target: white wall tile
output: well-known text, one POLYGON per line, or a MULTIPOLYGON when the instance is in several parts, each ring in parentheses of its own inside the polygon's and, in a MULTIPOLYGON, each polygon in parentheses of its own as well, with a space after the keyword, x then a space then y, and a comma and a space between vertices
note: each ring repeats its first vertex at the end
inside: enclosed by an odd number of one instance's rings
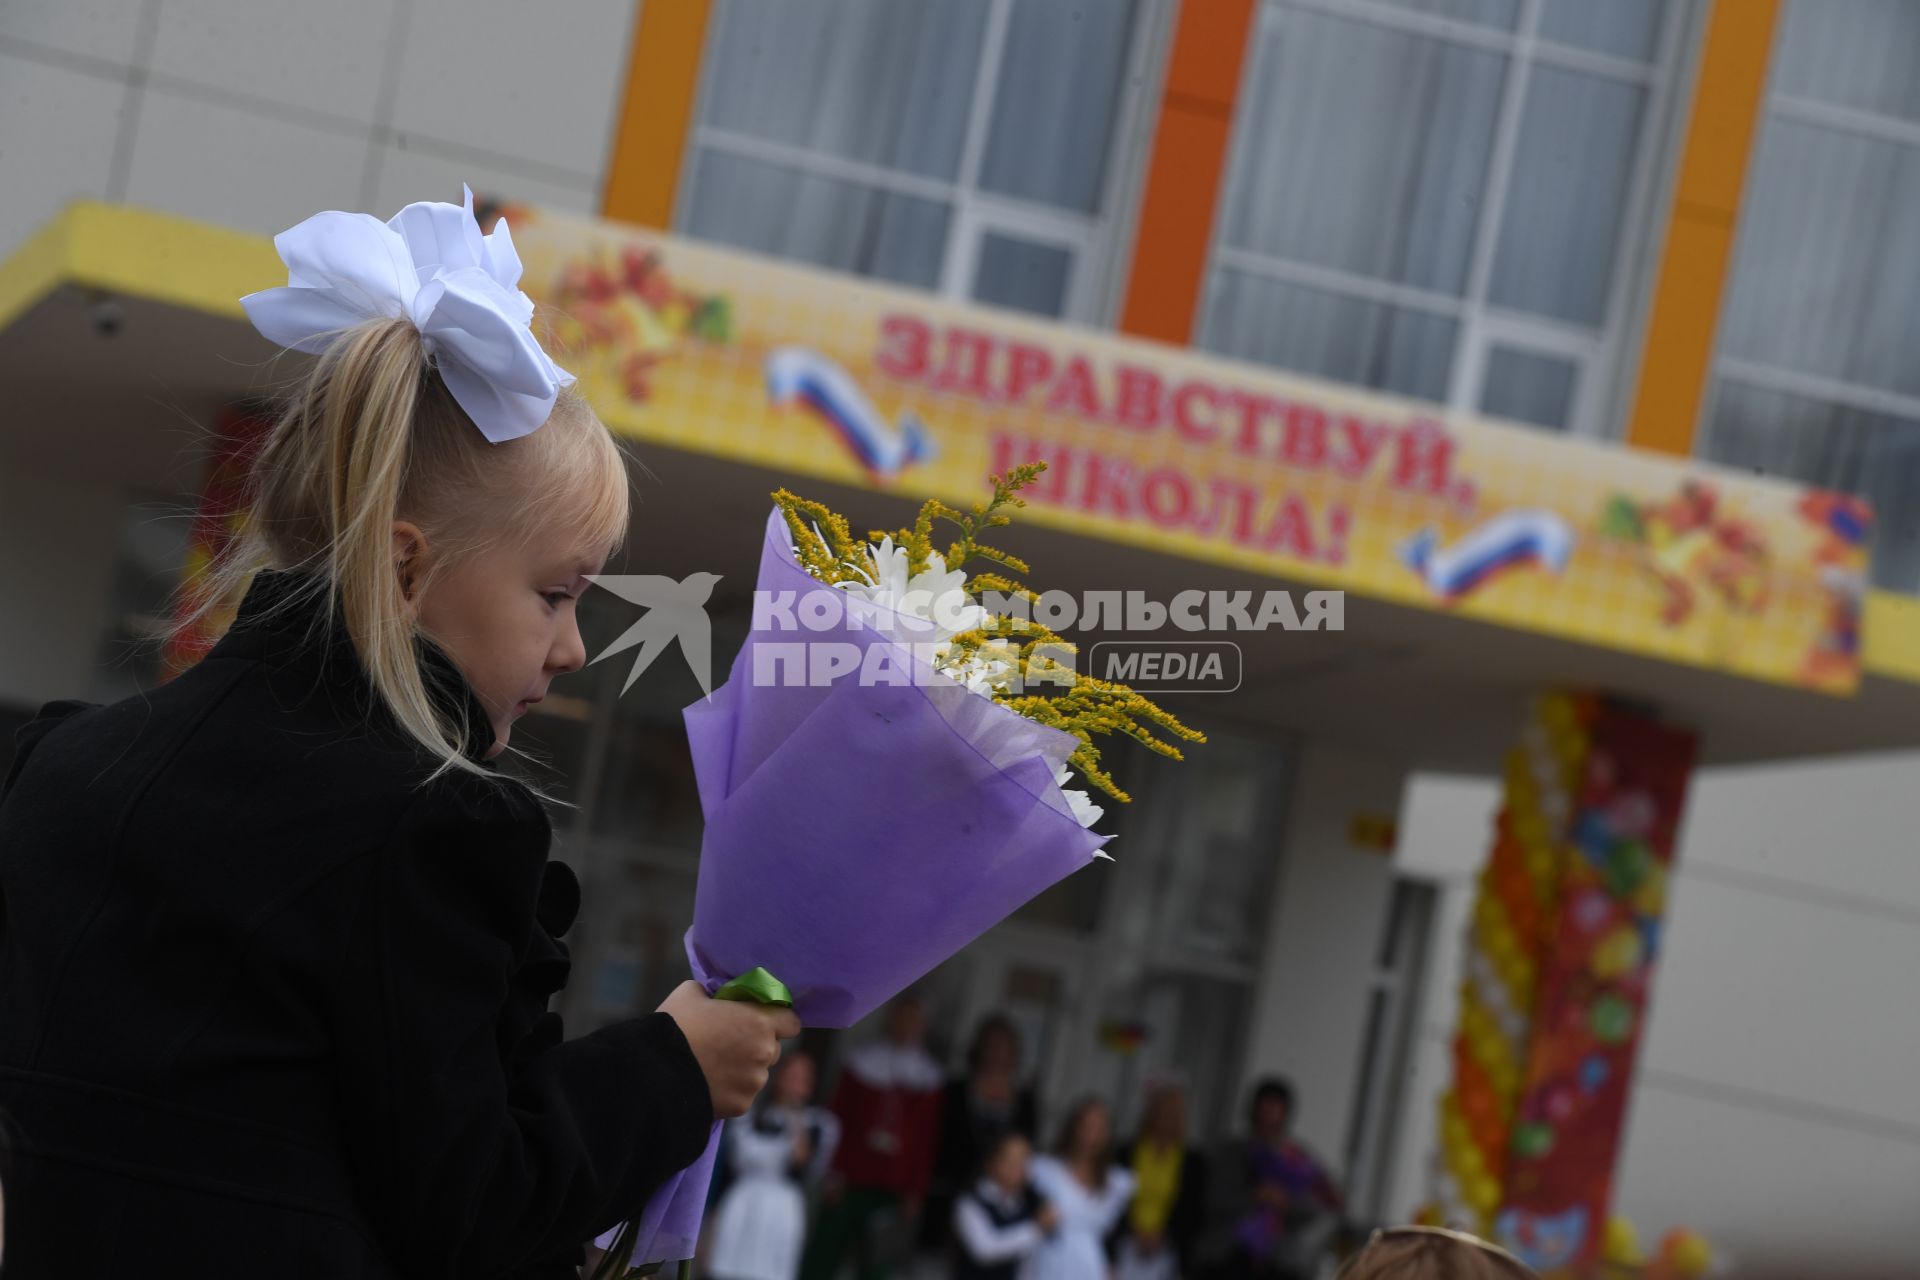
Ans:
POLYGON ((245 0, 167 0, 160 6, 150 67, 153 71, 367 123, 374 121, 392 27, 395 0, 245 0))
POLYGON ((476 195, 529 204, 556 212, 591 214, 597 210, 597 192, 588 186, 565 184, 505 171, 497 168, 385 144, 380 149, 379 170, 369 211, 385 218, 405 204, 420 200, 459 201, 462 181, 473 187, 476 195))
POLYGON ((392 124, 402 133, 415 132, 598 179, 606 159, 613 117, 622 98, 635 9, 630 0, 577 0, 562 5, 531 0, 414 0, 392 124))
POLYGON ((1653 1068, 1920 1126, 1920 1094, 1912 1088, 1914 1064, 1920 1061, 1920 1010, 1912 998, 1913 974, 1920 970, 1920 927, 1897 919, 1840 911, 1801 900, 1683 876, 1673 888, 1642 1061, 1653 1068))
POLYGON ((1913 1208, 1920 1183, 1920 1144, 1911 1139, 1838 1128, 1796 1115, 1647 1086, 1636 1090, 1615 1182, 1615 1206, 1636 1224, 1649 1250, 1674 1225, 1697 1229, 1727 1255, 1736 1275, 1812 1277, 1887 1277, 1920 1275, 1920 1238, 1913 1232, 1913 1208))
POLYGON ((73 198, 105 196, 127 87, 116 80, 83 74, 30 59, 0 54, 0 253, 11 249, 73 198))
POLYGON ((133 63, 141 17, 146 6, 138 0, 5 0, 0 5, 0 36, 17 38, 70 53, 103 59, 124 66, 133 63))
POLYGON ((1682 862, 1699 862, 1799 882, 1817 890, 1897 903, 1920 910, 1920 859, 1914 858, 1912 834, 1920 825, 1920 754, 1900 753, 1809 763, 1712 770, 1696 779, 1681 840, 1682 862))
POLYGON ((1475 876, 1488 858, 1495 832, 1495 819, 1502 800, 1499 782, 1492 779, 1459 775, 1421 774, 1410 778, 1399 816, 1399 834, 1392 862, 1402 875, 1439 880, 1459 880, 1475 876))
POLYGON ((246 230, 273 234, 324 208, 356 210, 361 196, 363 163, 368 144, 364 137, 311 128, 253 112, 187 99, 149 88, 141 105, 126 200, 246 230))

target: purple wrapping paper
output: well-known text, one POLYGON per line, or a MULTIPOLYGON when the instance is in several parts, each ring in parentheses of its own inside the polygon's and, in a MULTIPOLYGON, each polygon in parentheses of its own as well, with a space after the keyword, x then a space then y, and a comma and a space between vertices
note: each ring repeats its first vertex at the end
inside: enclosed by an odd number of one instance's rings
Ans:
MULTIPOLYGON (((752 630, 723 687, 684 712, 706 824, 688 953, 695 977, 711 992, 747 968, 764 967, 789 986, 804 1024, 840 1028, 857 1022, 1046 888, 1090 862, 1107 839, 1080 826, 1052 777, 1078 743, 1070 734, 1035 723, 932 671, 902 646, 938 639, 922 622, 859 601, 814 579, 797 562, 778 510, 768 517, 752 630), (781 683, 813 660, 845 662, 857 649, 861 665, 829 682, 781 683)), ((702 1158, 658 1190, 644 1211, 633 1265, 693 1256, 720 1134, 718 1124, 702 1158)))

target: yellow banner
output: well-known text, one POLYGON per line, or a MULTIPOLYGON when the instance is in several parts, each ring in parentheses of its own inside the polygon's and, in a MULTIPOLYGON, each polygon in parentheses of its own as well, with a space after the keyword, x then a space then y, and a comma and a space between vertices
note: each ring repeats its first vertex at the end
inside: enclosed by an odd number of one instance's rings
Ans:
POLYGON ((1862 502, 1678 459, 1445 413, 1431 406, 1153 344, 1048 323, 648 232, 506 208, 531 293, 552 318, 557 353, 612 428, 642 439, 910 496, 973 502, 989 474, 1035 458, 1052 464, 1030 498, 1030 518, 1099 538, 1772 682, 1847 694, 1856 689, 1870 513, 1862 502))

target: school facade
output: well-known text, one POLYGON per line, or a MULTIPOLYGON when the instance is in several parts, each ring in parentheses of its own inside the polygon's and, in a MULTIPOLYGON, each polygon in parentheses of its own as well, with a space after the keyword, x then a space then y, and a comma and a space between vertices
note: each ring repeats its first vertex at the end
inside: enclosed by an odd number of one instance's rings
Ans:
MULTIPOLYGON (((0 17, 0 73, 23 97, 0 124, 10 181, 0 197, 0 376, 11 406, 0 471, 0 697, 16 719, 53 696, 119 697, 156 677, 137 642, 191 554, 193 510, 273 375, 233 300, 278 278, 267 236, 319 207, 390 209, 472 185, 504 209, 591 395, 648 466, 627 571, 720 574, 714 649, 724 663, 742 627, 767 490, 788 483, 873 528, 899 523, 926 492, 965 501, 992 467, 1043 456, 1053 478, 1010 538, 1036 576, 1119 619, 1189 593, 1344 590, 1344 630, 1238 632, 1238 684, 1167 699, 1215 739, 1183 766, 1122 761, 1139 803, 1114 818, 1116 861, 1065 882, 930 980, 951 1050, 989 1008, 1020 1019, 1048 1100, 1104 1091, 1129 1119, 1147 1078, 1185 1078, 1208 1130, 1232 1125, 1249 1081, 1279 1070, 1301 1087, 1303 1133, 1345 1173, 1361 1210, 1401 1218, 1429 1196, 1465 933, 1492 835, 1500 769, 1542 691, 1595 690, 1653 705, 1700 740, 1616 1186, 1618 1205, 1652 1231, 1689 1223, 1751 1267, 1820 1256, 1869 1274, 1915 1260, 1904 1214, 1920 1171, 1920 1111, 1902 1069, 1920 1045, 1903 978, 1920 956, 1920 881, 1906 852, 1920 705, 1920 511, 1912 290, 1920 116, 1908 88, 1918 17, 1901 3, 1314 0, 886 5, 695 2, 520 8, 369 1, 344 7, 19 4, 0 17), (1682 519, 1702 482, 1770 551, 1766 607, 1741 592, 1742 558, 1661 564, 1644 528, 1682 519), (1558 511, 1573 545, 1515 544, 1535 562, 1456 592, 1440 570, 1492 516, 1558 511), (859 403, 769 395, 769 358, 797 346, 848 375, 859 403), (1857 563, 1821 540, 1800 512, 1837 493, 1872 502, 1872 552, 1857 563)), ((588 884, 568 1013, 581 1028, 656 1001, 677 976, 697 864, 698 810, 677 716, 699 689, 664 660, 623 695, 623 663, 589 667, 524 723, 574 806, 559 848, 588 884)), ((592 648, 632 621, 609 596, 591 614, 592 648)))

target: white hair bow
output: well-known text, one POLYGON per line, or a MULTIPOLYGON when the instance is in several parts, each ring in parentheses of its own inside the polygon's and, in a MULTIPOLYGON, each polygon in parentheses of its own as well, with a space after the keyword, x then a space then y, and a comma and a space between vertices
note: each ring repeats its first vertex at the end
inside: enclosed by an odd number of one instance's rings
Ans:
POLYGON ((535 304, 517 286, 523 269, 503 218, 484 236, 474 216, 472 190, 464 188, 463 206, 425 201, 408 205, 385 224, 370 215, 333 211, 318 213, 275 237, 275 246, 289 270, 289 285, 250 294, 240 300, 250 320, 265 337, 282 346, 315 354, 324 352, 338 333, 372 318, 407 318, 420 332, 452 396, 492 443, 529 435, 548 419, 560 390, 576 380, 548 357, 529 327, 535 304))

